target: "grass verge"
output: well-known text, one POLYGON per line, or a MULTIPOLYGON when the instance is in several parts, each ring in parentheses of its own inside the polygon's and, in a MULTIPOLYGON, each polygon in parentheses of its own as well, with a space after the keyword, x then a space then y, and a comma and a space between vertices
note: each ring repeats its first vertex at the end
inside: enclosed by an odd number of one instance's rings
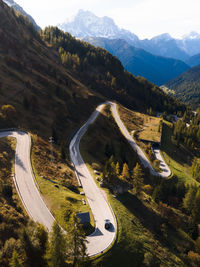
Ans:
POLYGON ((54 145, 53 155, 53 159, 50 149, 50 145, 44 140, 34 135, 32 137, 32 142, 31 157, 32 165, 35 177, 40 189, 43 198, 47 206, 55 218, 62 227, 66 229, 66 223, 69 217, 72 212, 89 212, 91 220, 91 226, 86 230, 86 234, 93 232, 94 226, 94 219, 86 199, 84 195, 79 195, 82 190, 78 188, 77 181, 72 168, 69 161, 60 159, 60 153, 54 145))
POLYGON ((191 183, 196 183, 200 184, 194 179, 193 178, 191 172, 191 167, 193 158, 193 154, 180 145, 178 148, 171 140, 171 137, 173 132, 172 128, 172 124, 164 121, 163 125, 162 144, 161 149, 162 155, 165 161, 168 165, 172 171, 180 180, 186 184, 191 183))

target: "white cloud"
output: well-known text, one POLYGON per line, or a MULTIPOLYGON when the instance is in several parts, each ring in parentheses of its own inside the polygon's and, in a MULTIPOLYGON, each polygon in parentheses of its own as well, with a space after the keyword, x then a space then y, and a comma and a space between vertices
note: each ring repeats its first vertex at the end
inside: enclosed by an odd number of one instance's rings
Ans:
POLYGON ((112 17, 119 26, 130 30, 138 35, 142 38, 147 37, 151 37, 161 33, 168 32, 174 36, 179 36, 190 31, 200 31, 200 22, 199 18, 200 0, 122 0, 56 0, 16 0, 16 2, 22 6, 25 10, 33 16, 38 24, 43 27, 47 25, 55 25, 76 14, 79 9, 89 10, 100 16, 106 15, 112 17))

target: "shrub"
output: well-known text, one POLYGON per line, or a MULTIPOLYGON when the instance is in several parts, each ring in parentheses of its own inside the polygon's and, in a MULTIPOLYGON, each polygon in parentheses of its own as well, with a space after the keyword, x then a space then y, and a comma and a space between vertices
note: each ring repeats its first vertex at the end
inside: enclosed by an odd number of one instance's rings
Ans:
POLYGON ((6 184, 2 186, 2 193, 4 197, 8 198, 12 198, 12 194, 13 194, 12 190, 12 186, 7 184, 6 184))
POLYGON ((149 185, 145 185, 143 188, 143 189, 147 194, 151 194, 153 190, 153 187, 152 186, 148 184, 149 185))
POLYGON ((189 251, 188 253, 188 257, 190 261, 192 266, 196 267, 200 266, 200 255, 199 254, 192 251, 189 251))

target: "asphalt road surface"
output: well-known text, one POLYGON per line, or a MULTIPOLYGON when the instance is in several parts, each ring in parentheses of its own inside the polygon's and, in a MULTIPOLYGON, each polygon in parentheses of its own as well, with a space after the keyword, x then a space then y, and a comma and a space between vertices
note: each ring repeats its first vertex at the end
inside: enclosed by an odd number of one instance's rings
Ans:
POLYGON ((170 176, 171 172, 169 168, 165 162, 164 161, 160 153, 160 150, 158 149, 154 150, 155 157, 159 160, 160 160, 160 167, 162 171, 160 172, 159 173, 154 170, 150 162, 147 158, 146 156, 141 149, 136 143, 121 120, 118 113, 116 104, 112 102, 108 102, 111 106, 113 116, 118 126, 122 133, 125 137, 133 149, 138 155, 141 162, 144 167, 149 169, 151 173, 152 174, 156 176, 166 177, 170 176))
POLYGON ((169 177, 171 175, 171 171, 167 164, 165 163, 164 159, 163 159, 159 148, 153 148, 154 154, 157 160, 158 159, 160 162, 160 167, 161 171, 160 175, 163 177, 169 177))
POLYGON ((50 231, 52 225, 54 221, 54 218, 45 204, 37 188, 33 178, 32 169, 30 161, 30 153, 31 139, 29 135, 23 132, 17 131, 9 131, 5 132, 0 132, 0 137, 12 137, 16 138, 17 142, 15 157, 15 172, 14 181, 17 191, 26 210, 29 215, 34 221, 42 224, 50 231))
POLYGON ((87 237, 88 244, 87 245, 87 251, 90 256, 99 254, 110 246, 114 240, 117 230, 117 226, 116 222, 115 217, 107 201, 105 196, 100 188, 96 184, 90 172, 84 162, 81 156, 79 149, 79 144, 82 137, 87 130, 88 126, 93 123, 102 109, 104 104, 100 105, 97 108, 88 120, 79 130, 73 138, 70 144, 70 156, 75 168, 77 176, 81 183, 89 204, 94 217, 95 223, 95 229, 94 233, 87 237), (110 229, 108 230, 105 229, 105 219, 109 219, 112 225, 110 229))

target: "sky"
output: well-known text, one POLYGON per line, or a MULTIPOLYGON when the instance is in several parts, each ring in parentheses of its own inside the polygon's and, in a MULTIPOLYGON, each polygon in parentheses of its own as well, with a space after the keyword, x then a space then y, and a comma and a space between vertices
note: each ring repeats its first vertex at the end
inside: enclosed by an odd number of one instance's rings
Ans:
POLYGON ((139 39, 150 38, 163 33, 168 33, 173 37, 179 38, 185 34, 187 34, 192 31, 196 31, 200 34, 200 18, 199 14, 200 10, 200 0, 16 0, 14 1, 23 7, 25 11, 33 17, 39 26, 43 28, 49 25, 56 25, 63 22, 77 13, 79 9, 88 10, 101 17, 106 16, 113 18, 116 24, 121 28, 129 30, 139 36, 139 39))

